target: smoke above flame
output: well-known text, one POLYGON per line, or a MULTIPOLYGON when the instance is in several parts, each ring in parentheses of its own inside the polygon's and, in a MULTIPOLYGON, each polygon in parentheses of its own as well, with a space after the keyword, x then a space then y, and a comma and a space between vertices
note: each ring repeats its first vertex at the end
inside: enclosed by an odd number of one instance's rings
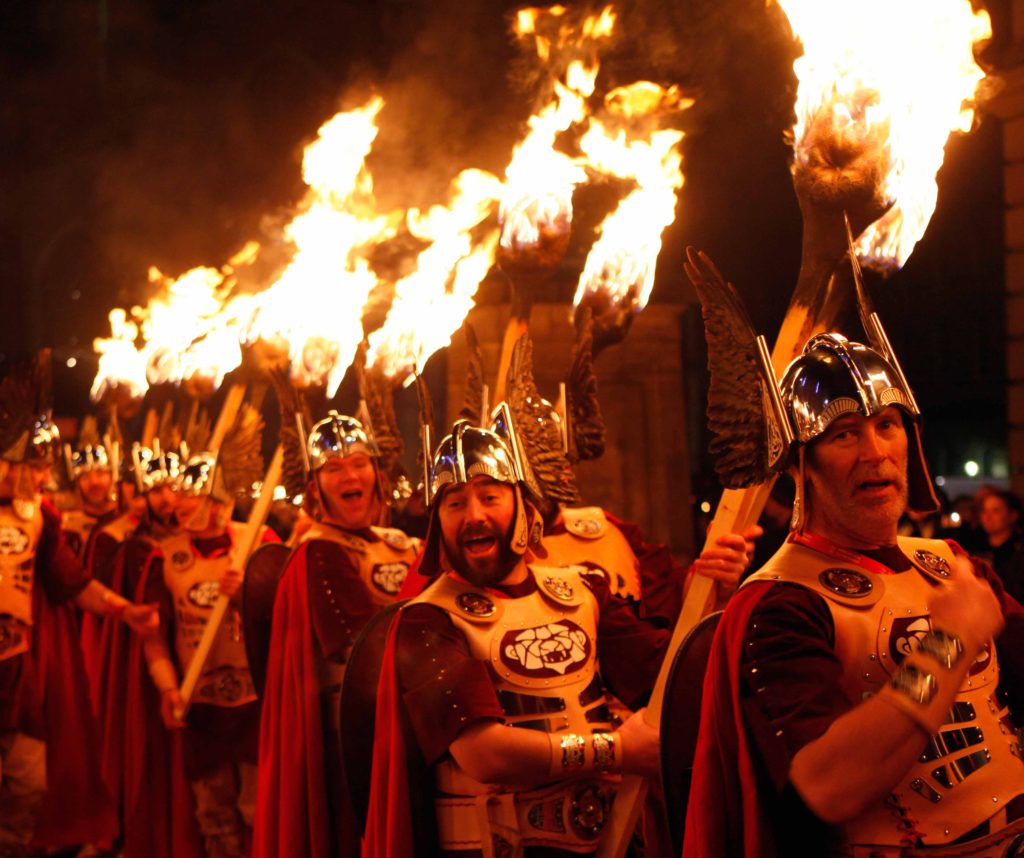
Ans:
POLYGON ((666 128, 664 118, 685 105, 676 92, 644 81, 598 96, 599 54, 613 36, 617 16, 610 5, 589 16, 556 6, 518 11, 515 24, 517 37, 531 44, 544 71, 535 109, 501 179, 480 169, 466 168, 452 180, 447 201, 421 208, 382 209, 374 195, 374 179, 368 166, 382 115, 387 121, 385 99, 379 95, 326 121, 303 154, 303 178, 309 190, 281 234, 289 254, 287 262, 261 289, 241 288, 235 271, 253 262, 262 250, 254 241, 225 266, 196 268, 175 279, 151 271, 156 293, 147 305, 111 311, 111 336, 94 341, 101 365, 91 395, 141 397, 150 383, 193 383, 212 390, 242 361, 243 346, 254 346, 253 354, 287 363, 298 384, 323 385, 333 397, 366 334, 363 322, 373 294, 379 300, 382 289, 391 299, 383 325, 369 333, 367 360, 399 384, 421 370, 432 353, 447 345, 473 305, 478 287, 494 263, 500 242, 506 252, 525 252, 552 234, 567 240, 572 221, 572 196, 577 185, 610 177, 627 182, 627 195, 602 226, 577 295, 604 290, 611 300, 642 308, 650 293, 663 229, 675 218, 676 194, 682 185, 680 132, 666 128), (404 261, 389 277, 374 268, 374 254, 384 246, 398 247, 404 261))
POLYGON ((884 203, 892 204, 887 213, 860 236, 856 247, 864 263, 883 270, 903 266, 927 228, 937 200, 936 176, 943 162, 945 145, 952 132, 968 133, 974 125, 977 90, 986 73, 975 63, 974 50, 992 34, 988 13, 973 10, 968 0, 866 0, 853 6, 838 0, 778 0, 805 52, 793 65, 799 82, 794 135, 794 171, 861 162, 877 171, 876 192, 884 203))

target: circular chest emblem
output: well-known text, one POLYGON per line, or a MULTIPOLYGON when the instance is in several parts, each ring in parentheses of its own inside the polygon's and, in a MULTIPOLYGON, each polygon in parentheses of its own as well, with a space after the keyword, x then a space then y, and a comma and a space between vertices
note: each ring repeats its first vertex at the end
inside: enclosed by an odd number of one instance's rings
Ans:
POLYGON ((574 595, 574 590, 571 584, 563 579, 551 576, 543 578, 542 584, 545 590, 553 597, 561 601, 567 602, 572 600, 574 595))
POLYGON ((212 607, 219 595, 219 581, 204 581, 196 584, 191 587, 188 592, 188 598, 190 602, 198 607, 205 608, 212 607))
POLYGON ((463 612, 472 617, 485 618, 494 615, 496 611, 496 606, 490 598, 483 594, 472 592, 460 594, 456 599, 456 605, 463 612))
POLYGON ((951 569, 950 565, 946 559, 932 552, 925 550, 917 550, 914 554, 914 559, 925 571, 944 579, 950 578, 951 574, 951 569))
POLYGON ((592 647, 589 637, 585 631, 571 620, 565 619, 537 627, 506 632, 501 642, 500 657, 504 665, 520 674, 533 678, 560 677, 583 668, 588 662, 592 647))
POLYGON ((228 673, 218 678, 217 683, 217 689, 221 698, 228 702, 233 702, 239 700, 242 696, 244 690, 241 682, 234 674, 228 673))
POLYGON ((376 564, 371 571, 371 578, 375 587, 386 594, 393 595, 398 593, 407 576, 408 570, 407 563, 394 563, 376 564))
POLYGON ((842 597, 859 598, 869 596, 874 586, 867 576, 858 571, 844 568, 831 568, 820 573, 819 579, 823 586, 842 597))
POLYGON ((19 528, 8 526, 0 527, 0 555, 11 555, 20 554, 27 550, 29 543, 29 538, 27 534, 19 528))
POLYGON ((185 568, 191 565, 192 560, 192 556, 190 552, 185 550, 179 550, 172 553, 170 559, 170 564, 179 569, 185 568))
POLYGON ((389 530, 382 533, 381 537, 388 546, 399 551, 404 551, 410 547, 410 539, 405 534, 398 531, 389 530))
POLYGON ((587 538, 593 538, 599 535, 602 529, 601 524, 597 519, 589 518, 575 518, 567 521, 567 529, 574 534, 587 538))

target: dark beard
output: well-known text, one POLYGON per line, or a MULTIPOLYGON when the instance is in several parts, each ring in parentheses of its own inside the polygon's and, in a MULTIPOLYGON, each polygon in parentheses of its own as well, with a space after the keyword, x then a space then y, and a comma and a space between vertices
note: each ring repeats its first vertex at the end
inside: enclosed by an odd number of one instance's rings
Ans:
POLYGON ((443 549, 454 571, 474 585, 481 588, 498 585, 509 575, 522 558, 510 548, 513 522, 499 542, 499 554, 495 560, 484 565, 473 565, 466 558, 460 545, 453 545, 442 535, 443 549))

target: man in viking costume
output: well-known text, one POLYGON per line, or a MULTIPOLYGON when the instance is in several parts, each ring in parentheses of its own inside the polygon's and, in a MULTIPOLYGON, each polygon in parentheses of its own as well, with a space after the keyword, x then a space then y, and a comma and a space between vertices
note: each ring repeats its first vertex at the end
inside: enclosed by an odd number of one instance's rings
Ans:
MULTIPOLYGON (((275 598, 260 737, 260 775, 254 853, 263 857, 292 854, 321 858, 358 853, 359 831, 348 797, 340 750, 340 694, 348 656, 356 636, 381 608, 394 602, 419 549, 419 541, 396 529, 380 526, 387 513, 388 495, 378 443, 367 422, 332 411, 302 439, 284 437, 287 470, 300 477, 311 520, 287 563, 275 598)), ((283 422, 285 426, 296 426, 294 410, 283 422)), ((283 409, 289 396, 279 388, 283 409)))
POLYGON ((84 560, 85 548, 94 529, 110 521, 117 513, 116 497, 119 465, 117 451, 100 440, 96 431, 95 419, 90 417, 83 424, 83 429, 76 445, 65 444, 63 450, 67 477, 72 486, 74 502, 71 506, 62 510, 62 525, 69 545, 79 558, 84 560))
POLYGON ((49 415, 49 356, 44 354, 30 365, 16 368, 0 384, 0 597, 0 855, 28 855, 29 844, 57 848, 109 838, 116 829, 116 821, 100 782, 95 752, 95 727, 90 713, 72 603, 87 611, 118 618, 139 632, 152 631, 157 622, 153 609, 133 605, 87 576, 63 535, 58 511, 40 497, 41 488, 49 479, 60 437, 49 415))
MULTIPOLYGON (((243 574, 232 566, 232 551, 244 526, 230 521, 235 498, 263 476, 260 446, 263 419, 246 404, 217 452, 196 452, 186 458, 176 483, 178 516, 183 530, 158 540, 146 567, 139 590, 145 601, 160 605, 161 633, 146 641, 145 652, 150 674, 161 695, 162 714, 167 727, 183 729, 184 769, 195 799, 197 820, 209 856, 244 856, 255 805, 256 761, 259 707, 246 655, 239 609, 232 605, 219 629, 196 684, 187 721, 181 721, 182 699, 178 689, 197 649, 214 606, 220 596, 235 597, 243 574)), ((277 541, 271 530, 264 527, 262 541, 277 541)))
MULTIPOLYGON (((684 842, 684 856, 1011 856, 1024 854, 1024 765, 1019 734, 1012 723, 1001 690, 1024 687, 1024 609, 1005 594, 989 567, 969 560, 955 542, 897 537, 897 522, 906 509, 928 511, 936 505, 921 446, 919 409, 876 315, 864 316, 870 346, 831 333, 814 336, 784 374, 778 398, 770 367, 746 406, 709 412, 720 428, 739 413, 764 415, 755 435, 775 450, 748 449, 763 462, 774 457, 793 474, 798 495, 788 542, 733 597, 718 628, 709 662, 684 842)), ((725 315, 701 294, 713 353, 712 318, 721 323, 725 315)), ((732 468, 747 448, 732 437, 732 468)), ((753 364, 733 359, 732 381, 753 364)))
POLYGON ((611 595, 607 573, 582 567, 554 568, 528 562, 528 550, 539 545, 542 522, 526 482, 520 444, 509 412, 499 405, 495 432, 459 421, 433 454, 427 478, 431 516, 421 569, 436 580, 397 616, 385 655, 378 701, 372 786, 365 855, 522 855, 541 848, 545 855, 593 854, 600 841, 619 773, 656 774, 658 735, 636 715, 615 729, 606 703, 604 682, 630 706, 638 706, 652 685, 669 634, 640 622, 627 602, 611 595))
MULTIPOLYGON (((167 769, 180 758, 174 739, 167 736, 160 714, 160 697, 149 680, 141 642, 129 638, 119 624, 85 615, 82 628, 82 645, 90 687, 90 696, 98 724, 101 773, 105 785, 120 813, 121 829, 118 844, 125 858, 200 854, 194 848, 190 851, 182 845, 196 843, 190 796, 178 773, 169 775, 167 769)), ((179 454, 163 450, 156 438, 150 446, 134 443, 128 461, 133 494, 127 511, 94 531, 86 549, 86 569, 117 593, 131 600, 145 600, 145 593, 138 590, 144 569, 157 544, 177 531, 174 484, 179 474, 179 454)))

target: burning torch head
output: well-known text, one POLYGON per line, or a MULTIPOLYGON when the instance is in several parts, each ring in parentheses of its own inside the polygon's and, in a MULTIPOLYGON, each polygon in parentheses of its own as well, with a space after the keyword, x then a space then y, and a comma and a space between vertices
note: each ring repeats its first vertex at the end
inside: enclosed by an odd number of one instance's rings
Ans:
POLYGON ((522 490, 525 480, 523 469, 524 461, 508 443, 515 438, 514 434, 502 435, 499 431, 472 426, 467 420, 457 420, 451 433, 443 439, 432 456, 424 481, 430 505, 430 515, 424 555, 420 567, 421 574, 433 576, 449 566, 447 558, 443 557, 439 508, 444 494, 452 487, 469 483, 474 477, 485 476, 512 487, 515 499, 515 508, 508 546, 514 554, 522 556, 531 545, 539 543, 543 532, 540 518, 532 504, 527 501, 522 490))
POLYGON ((789 365, 781 383, 782 400, 795 438, 790 458, 796 470, 797 497, 794 507, 793 529, 800 530, 804 523, 805 504, 804 455, 807 447, 823 434, 836 419, 852 412, 868 418, 893 405, 903 413, 908 439, 908 506, 912 511, 929 512, 939 508, 924 457, 920 434, 921 415, 912 392, 896 360, 874 348, 850 341, 835 332, 815 335, 806 344, 802 354, 789 365))

